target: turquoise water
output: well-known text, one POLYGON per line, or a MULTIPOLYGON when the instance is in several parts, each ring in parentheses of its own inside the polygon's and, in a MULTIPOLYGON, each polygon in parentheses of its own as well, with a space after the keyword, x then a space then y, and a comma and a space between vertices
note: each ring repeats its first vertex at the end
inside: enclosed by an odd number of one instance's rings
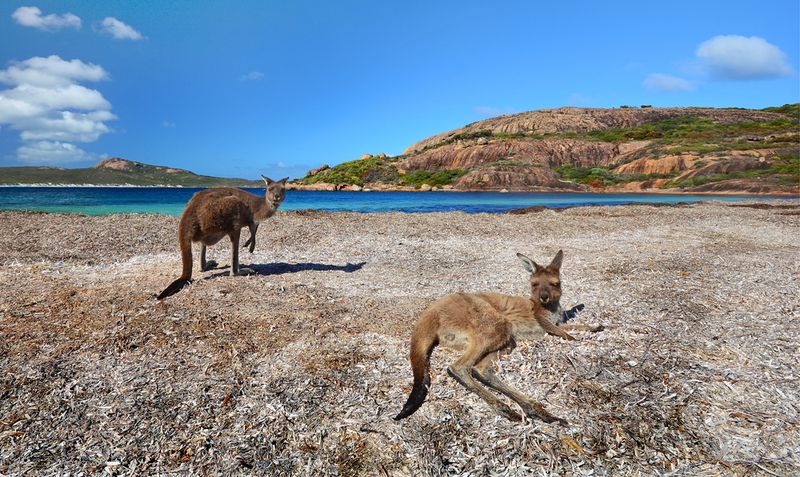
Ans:
MULTIPOLYGON (((637 202, 672 203, 716 200, 729 202, 754 198, 750 196, 730 196, 639 194, 459 192, 359 192, 287 191, 286 198, 281 210, 313 209, 333 211, 382 212, 390 211, 419 212, 462 211, 470 213, 499 213, 514 209, 535 206, 544 206, 558 208, 586 205, 616 205, 637 202)), ((94 215, 117 213, 153 213, 180 215, 188 199, 200 189, 194 188, 78 187, 0 187, 0 210, 31 210, 53 212, 67 212, 94 215)), ((264 193, 262 189, 245 189, 260 195, 264 193)), ((758 199, 779 199, 759 195, 758 199)))

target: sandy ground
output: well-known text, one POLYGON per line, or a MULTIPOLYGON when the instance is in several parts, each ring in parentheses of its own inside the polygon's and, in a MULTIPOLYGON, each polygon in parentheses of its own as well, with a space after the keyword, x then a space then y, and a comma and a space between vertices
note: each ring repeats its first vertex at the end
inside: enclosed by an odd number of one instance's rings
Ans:
MULTIPOLYGON (((256 252, 241 255, 259 274, 230 278, 225 268, 199 274, 191 287, 159 303, 153 297, 178 275, 180 265, 174 236, 178 218, 154 215, 82 216, 0 211, 0 475, 786 475, 800 473, 799 344, 800 200, 753 207, 708 203, 679 207, 592 207, 518 215, 281 213, 260 227, 256 252), (586 303, 578 322, 606 325, 599 334, 577 333, 574 343, 550 337, 520 346, 501 361, 501 377, 570 422, 566 425, 507 422, 448 377, 444 367, 458 356, 441 348, 433 354, 433 384, 427 401, 417 413, 399 424, 392 420, 411 390, 406 346, 415 318, 434 299, 449 292, 482 290, 527 295, 527 277, 514 252, 547 262, 560 247, 565 251, 562 304, 586 303)), ((228 264, 229 244, 209 249, 223 267, 228 264)))

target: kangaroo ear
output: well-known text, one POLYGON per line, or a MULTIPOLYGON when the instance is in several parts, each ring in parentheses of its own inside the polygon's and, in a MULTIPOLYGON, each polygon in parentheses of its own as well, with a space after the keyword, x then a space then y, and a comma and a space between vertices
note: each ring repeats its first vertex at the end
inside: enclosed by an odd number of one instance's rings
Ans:
POLYGON ((285 186, 287 182, 289 178, 290 177, 286 177, 278 181, 279 182, 283 183, 285 186))
POLYGON ((532 260, 528 257, 520 253, 516 253, 517 257, 522 261, 524 267, 530 274, 534 274, 534 273, 542 268, 532 260))
POLYGON ((263 180, 264 180, 268 187, 272 182, 275 182, 271 180, 271 179, 266 176, 262 175, 261 176, 263 180))
POLYGON ((563 258, 563 251, 561 250, 560 249, 550 264, 549 267, 554 269, 559 270, 562 264, 563 258))

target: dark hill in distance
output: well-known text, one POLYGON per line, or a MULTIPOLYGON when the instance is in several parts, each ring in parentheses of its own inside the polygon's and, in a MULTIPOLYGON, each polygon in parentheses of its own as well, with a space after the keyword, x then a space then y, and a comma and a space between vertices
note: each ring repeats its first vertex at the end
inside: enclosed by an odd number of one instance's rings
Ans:
POLYGON ((313 170, 293 185, 297 188, 320 189, 426 190, 434 188, 461 190, 738 193, 765 194, 798 194, 800 186, 800 103, 760 110, 733 108, 653 108, 648 106, 611 108, 564 108, 533 111, 491 118, 427 138, 408 147, 402 155, 395 157, 364 155, 358 160, 346 162, 331 168, 324 166, 313 170))
POLYGON ((158 186, 209 187, 229 186, 234 187, 263 187, 263 181, 232 178, 222 178, 199 175, 186 170, 151 165, 119 158, 107 158, 90 168, 26 167, 0 167, 0 185, 93 185, 97 186, 108 185, 158 186))

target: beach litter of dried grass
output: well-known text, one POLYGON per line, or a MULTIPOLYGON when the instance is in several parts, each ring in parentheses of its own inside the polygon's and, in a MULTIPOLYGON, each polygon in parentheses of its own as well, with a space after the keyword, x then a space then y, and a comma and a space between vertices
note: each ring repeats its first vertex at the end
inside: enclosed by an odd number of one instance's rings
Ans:
MULTIPOLYGON (((800 219, 800 201, 788 200, 781 207, 733 207, 716 201, 680 207, 591 207, 517 215, 304 213, 283 212, 260 227, 256 254, 242 253, 242 263, 254 265, 258 275, 230 278, 225 268, 195 275, 194 285, 160 303, 153 297, 179 274, 175 217, 152 215, 87 216, 0 211, 0 450, 0 475, 789 475, 800 473, 798 288, 800 219), (406 399, 412 380, 407 358, 408 335, 418 314, 437 297, 453 291, 494 291, 526 295, 526 275, 513 253, 520 251, 543 261, 563 247, 564 304, 586 303, 577 321, 607 326, 601 334, 577 333, 575 343, 552 338, 521 344, 500 362, 500 377, 569 421, 569 425, 506 422, 446 375, 445 368, 457 355, 437 349, 432 360, 433 383, 427 400, 416 414, 398 424, 391 419, 406 399)), ((210 248, 211 257, 227 265, 228 244, 210 248)))

